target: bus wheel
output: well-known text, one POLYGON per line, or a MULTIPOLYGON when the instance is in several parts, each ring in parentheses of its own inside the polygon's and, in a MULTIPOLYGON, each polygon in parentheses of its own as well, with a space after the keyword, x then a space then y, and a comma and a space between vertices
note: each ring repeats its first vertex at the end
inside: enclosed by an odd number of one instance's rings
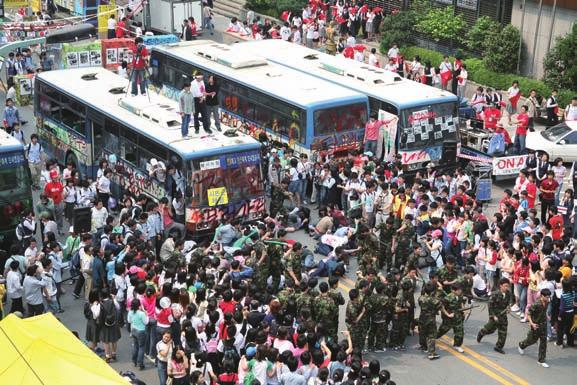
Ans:
POLYGON ((65 159, 65 166, 72 162, 74 165, 73 169, 78 169, 79 166, 77 156, 72 152, 68 152, 65 159))

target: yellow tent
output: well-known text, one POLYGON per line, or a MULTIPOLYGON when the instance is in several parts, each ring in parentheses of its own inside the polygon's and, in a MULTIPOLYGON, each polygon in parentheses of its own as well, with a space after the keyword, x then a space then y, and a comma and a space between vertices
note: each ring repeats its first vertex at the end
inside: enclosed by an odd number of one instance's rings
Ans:
POLYGON ((62 324, 52 314, 48 313, 33 318, 21 319, 11 314, 0 322, 0 384, 21 385, 66 385, 70 384, 109 385, 126 385, 127 381, 79 340, 62 324))

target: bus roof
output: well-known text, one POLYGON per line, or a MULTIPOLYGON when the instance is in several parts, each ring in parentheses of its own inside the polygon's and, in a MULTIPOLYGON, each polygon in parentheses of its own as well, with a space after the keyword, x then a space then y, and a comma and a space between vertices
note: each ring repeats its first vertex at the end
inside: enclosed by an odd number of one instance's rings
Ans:
POLYGON ((0 153, 15 151, 20 151, 24 148, 22 144, 15 138, 3 130, 0 130, 0 153))
MULTIPOLYGON (((119 120, 129 127, 149 138, 168 147, 188 159, 200 156, 207 156, 240 150, 255 149, 260 148, 260 144, 250 136, 237 132, 237 136, 226 136, 222 133, 215 131, 210 135, 202 133, 197 135, 192 133, 189 138, 181 138, 181 119, 176 102, 152 92, 149 92, 150 99, 145 95, 126 97, 127 79, 100 67, 83 68, 51 71, 39 73, 38 78, 59 90, 69 95, 80 99, 89 106, 113 119, 119 120), (84 80, 83 76, 90 78, 95 73, 95 80, 84 80)), ((225 125, 223 132, 228 129, 225 125)))
POLYGON ((167 55, 198 66, 219 76, 229 78, 272 96, 277 97, 304 108, 324 103, 366 101, 365 94, 339 86, 310 75, 269 62, 260 55, 248 53, 239 46, 232 46, 206 41, 198 40, 189 42, 182 42, 174 44, 154 46, 152 50, 161 52, 167 55))
POLYGON ((266 39, 268 40, 241 42, 234 45, 245 51, 257 53, 274 62, 330 81, 360 92, 377 99, 386 101, 400 108, 408 108, 433 102, 457 102, 457 97, 452 93, 403 78, 397 74, 353 60, 340 56, 334 56, 300 45, 276 39, 266 39))

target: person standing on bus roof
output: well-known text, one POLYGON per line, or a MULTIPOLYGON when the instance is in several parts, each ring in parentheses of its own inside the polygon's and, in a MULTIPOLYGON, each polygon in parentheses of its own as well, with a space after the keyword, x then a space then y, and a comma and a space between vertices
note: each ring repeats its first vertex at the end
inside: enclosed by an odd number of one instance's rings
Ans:
POLYGON ((206 102, 208 114, 207 118, 210 124, 210 118, 214 119, 215 125, 217 131, 221 131, 220 123, 219 108, 219 87, 213 74, 208 77, 208 83, 206 87, 206 102))
POLYGON ((179 110, 181 117, 181 133, 183 138, 188 137, 188 131, 192 114, 195 112, 195 106, 194 99, 193 95, 191 91, 191 83, 187 81, 184 85, 183 89, 180 93, 179 98, 179 110))
POLYGON ((146 94, 146 86, 145 71, 149 54, 145 46, 144 46, 142 37, 138 37, 135 39, 136 51, 132 63, 132 72, 131 76, 132 86, 132 95, 135 96, 137 95, 137 85, 140 84, 140 90, 142 95, 146 94))
POLYGON ((199 133, 200 124, 198 115, 200 114, 201 116, 204 131, 208 134, 212 134, 210 127, 209 120, 207 115, 206 100, 206 88, 203 79, 203 75, 199 73, 195 75, 195 81, 191 83, 191 89, 194 99, 194 109, 193 113, 194 119, 195 134, 199 133))

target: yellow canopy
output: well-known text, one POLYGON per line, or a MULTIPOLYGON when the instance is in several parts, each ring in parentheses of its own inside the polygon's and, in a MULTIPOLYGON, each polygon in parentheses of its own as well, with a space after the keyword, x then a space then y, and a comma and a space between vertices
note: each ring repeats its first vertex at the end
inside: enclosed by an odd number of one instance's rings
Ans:
POLYGON ((127 384, 126 380, 93 352, 78 339, 50 313, 31 318, 21 319, 11 314, 0 322, 0 384, 21 385, 64 385, 73 384, 108 385, 127 384))

